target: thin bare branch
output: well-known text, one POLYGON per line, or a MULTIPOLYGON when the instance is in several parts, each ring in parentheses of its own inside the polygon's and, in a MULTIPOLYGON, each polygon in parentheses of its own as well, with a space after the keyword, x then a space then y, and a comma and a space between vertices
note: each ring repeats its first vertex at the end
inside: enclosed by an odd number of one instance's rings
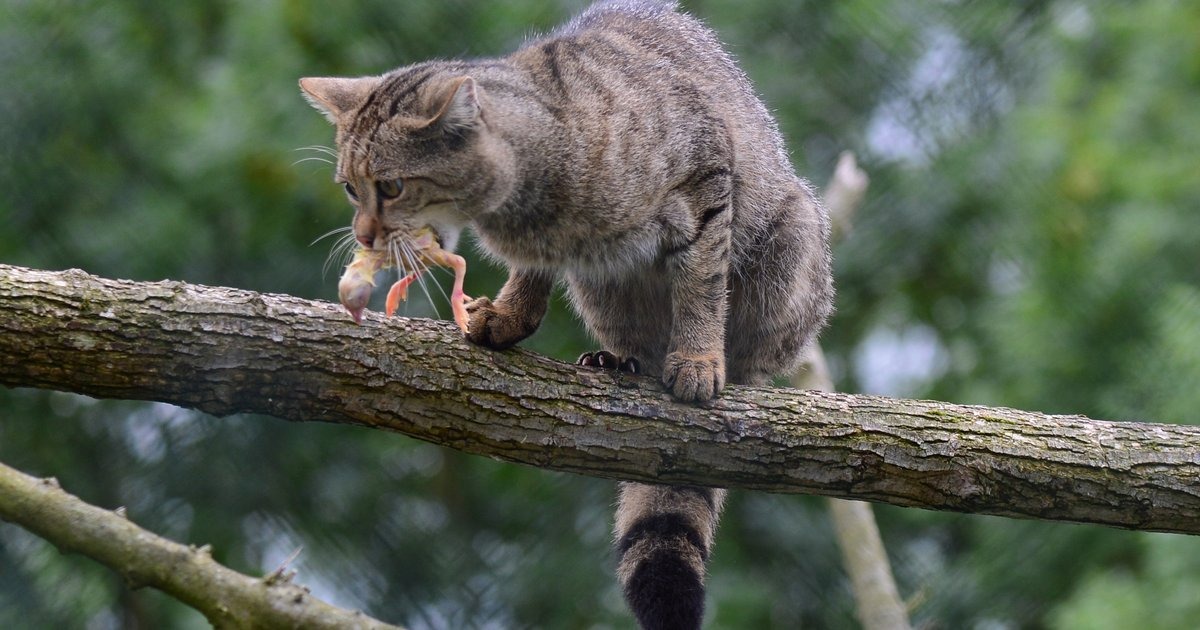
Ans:
POLYGON ((0 518, 13 522, 46 539, 65 551, 81 553, 115 570, 134 586, 150 586, 161 590, 202 612, 216 628, 292 628, 378 630, 398 628, 377 621, 359 612, 336 608, 312 596, 306 588, 292 582, 291 577, 273 574, 264 578, 253 578, 224 567, 212 559, 207 547, 189 547, 162 538, 137 526, 126 517, 123 510, 110 511, 86 503, 62 490, 53 478, 36 479, 0 463, 0 518))

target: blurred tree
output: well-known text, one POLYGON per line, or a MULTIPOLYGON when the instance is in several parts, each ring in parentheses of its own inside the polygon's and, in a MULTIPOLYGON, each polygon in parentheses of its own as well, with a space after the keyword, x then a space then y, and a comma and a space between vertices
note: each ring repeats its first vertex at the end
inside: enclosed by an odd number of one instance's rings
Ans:
MULTIPOLYGON (((1200 144, 1200 10, 1179 2, 876 3, 695 0, 684 5, 716 26, 779 116, 799 171, 823 183, 841 149, 854 148, 872 177, 872 194, 838 253, 839 314, 824 340, 839 388, 1106 416, 1194 422, 1200 369, 1200 230, 1195 156, 1200 144)), ((226 3, 0 1, 0 261, 44 268, 77 267, 113 277, 169 278, 331 299, 335 279, 320 275, 327 245, 310 241, 348 222, 349 211, 326 166, 298 147, 332 143, 331 128, 298 97, 296 78, 316 74, 366 74, 429 57, 500 54, 580 9, 583 0, 317 3, 307 0, 226 3)), ((289 425, 269 418, 215 419, 161 405, 103 402, 44 392, 0 391, 0 460, 32 473, 57 475, 86 501, 105 506, 126 505, 136 521, 175 540, 212 543, 220 561, 245 572, 269 571, 300 546, 300 577, 328 599, 412 627, 625 627, 629 623, 612 579, 608 544, 612 489, 608 482, 526 470, 346 427, 289 425)), ((1177 558, 1198 555, 1197 540, 885 508, 879 518, 904 593, 917 593, 915 621, 933 627, 1085 627, 1111 606, 1167 629, 1194 616, 1200 571, 1177 558)), ((712 613, 715 627, 854 627, 852 606, 821 501, 737 493, 730 504, 713 564, 712 613)), ((128 592, 116 576, 13 528, 0 524, 0 627, 190 627, 204 624, 196 614, 152 592, 128 592)), ((562 300, 529 346, 569 359, 585 342, 562 300)), ((502 277, 474 259, 468 294, 493 294, 502 277)), ((410 316, 449 312, 435 291, 433 305, 408 304, 410 316)))
MULTIPOLYGON (((1200 12, 1168 1, 1094 8, 1072 3, 1053 3, 1034 24, 1040 29, 1012 58, 1029 69, 1011 94, 996 90, 999 118, 943 144, 934 155, 918 154, 923 183, 910 178, 898 184, 908 190, 887 213, 869 211, 842 255, 841 319, 832 327, 830 335, 859 334, 846 376, 869 390, 1114 418, 1196 423, 1199 342, 1200 226, 1194 219, 1200 193, 1191 158, 1200 147, 1198 33, 1200 12), (903 371, 924 376, 895 390, 888 359, 918 364, 903 371)), ((941 523, 910 540, 926 558, 941 558, 925 570, 926 614, 951 628, 988 622, 1032 627, 1046 623, 1046 611, 1076 588, 1080 574, 1090 574, 1081 602, 1052 617, 1060 627, 1091 628, 1088 606, 1100 603, 1095 593, 1137 565, 1150 576, 1157 572, 1140 536, 1085 527, 936 518, 941 523)), ((1167 601, 1136 599, 1140 606, 1161 606, 1161 620, 1188 618, 1200 605, 1200 596, 1167 601)), ((1161 544, 1192 555, 1200 551, 1198 540, 1173 538, 1161 544)), ((928 529, 932 517, 909 512, 895 517, 928 529)), ((1195 586, 1198 575, 1177 577, 1195 586)))

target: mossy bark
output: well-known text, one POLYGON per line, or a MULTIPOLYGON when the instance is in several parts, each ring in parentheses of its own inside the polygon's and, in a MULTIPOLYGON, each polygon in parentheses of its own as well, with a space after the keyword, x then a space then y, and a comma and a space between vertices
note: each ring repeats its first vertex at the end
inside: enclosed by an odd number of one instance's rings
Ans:
POLYGON ((291 420, 351 423, 392 430, 463 451, 550 469, 643 482, 685 483, 788 493, 807 493, 931 509, 1101 524, 1134 529, 1200 534, 1200 427, 1095 420, 1006 409, 809 391, 730 386, 715 403, 701 407, 675 404, 655 380, 563 364, 520 349, 496 353, 469 345, 452 323, 368 315, 359 327, 335 304, 240 290, 170 282, 148 283, 102 279, 79 271, 47 272, 0 265, 0 384, 74 391, 96 397, 163 401, 220 415, 251 411, 291 420))

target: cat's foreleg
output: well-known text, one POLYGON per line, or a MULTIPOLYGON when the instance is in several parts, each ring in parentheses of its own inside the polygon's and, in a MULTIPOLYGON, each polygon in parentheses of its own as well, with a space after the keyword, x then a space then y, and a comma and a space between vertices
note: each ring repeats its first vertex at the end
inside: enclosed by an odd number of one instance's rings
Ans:
POLYGON ((542 271, 528 270, 512 270, 508 279, 494 302, 486 297, 478 298, 464 305, 469 321, 466 333, 467 339, 473 343, 497 350, 508 348, 532 334, 538 327, 547 309, 549 296, 554 284, 554 275, 542 271))
POLYGON ((685 401, 706 401, 717 395, 725 384, 725 324, 728 310, 727 279, 729 268, 731 207, 727 199, 724 204, 701 211, 696 234, 687 245, 669 254, 667 259, 671 281, 672 324, 668 349, 662 371, 662 381, 676 398, 685 401))

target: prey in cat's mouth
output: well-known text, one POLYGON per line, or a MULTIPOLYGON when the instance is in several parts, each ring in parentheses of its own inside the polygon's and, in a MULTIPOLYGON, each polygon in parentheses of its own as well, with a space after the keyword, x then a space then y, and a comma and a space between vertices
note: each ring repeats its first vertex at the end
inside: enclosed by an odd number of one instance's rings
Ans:
POLYGON ((381 270, 395 266, 401 270, 400 278, 389 289, 385 303, 386 316, 393 316, 400 302, 407 298, 407 287, 429 269, 427 263, 451 268, 455 275, 450 299, 454 320, 461 330, 466 332, 468 328, 468 316, 465 305, 471 299, 462 292, 467 264, 462 257, 442 248, 440 240, 431 226, 425 226, 406 239, 402 236, 389 238, 386 249, 372 249, 361 247, 355 251, 353 258, 339 281, 339 300, 357 323, 361 324, 362 316, 375 285, 374 275, 381 270))

